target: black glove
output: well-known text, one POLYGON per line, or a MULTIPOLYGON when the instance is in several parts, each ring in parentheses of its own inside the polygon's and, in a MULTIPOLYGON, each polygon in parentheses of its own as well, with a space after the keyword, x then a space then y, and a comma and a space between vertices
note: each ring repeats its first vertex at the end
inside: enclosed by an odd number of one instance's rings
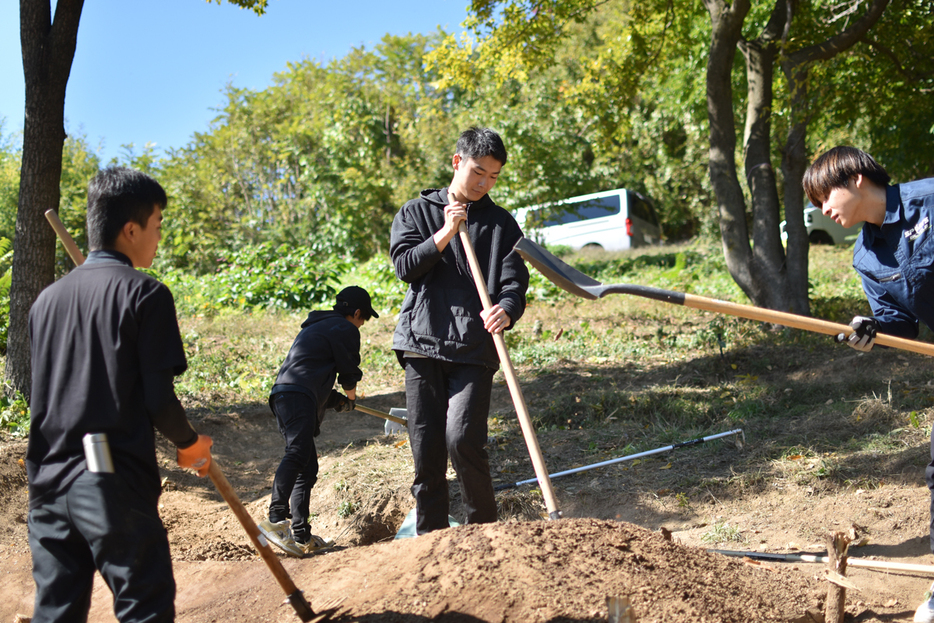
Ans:
POLYGON ((325 409, 331 408, 338 412, 348 412, 354 409, 354 402, 347 397, 333 388, 325 402, 325 409))
POLYGON ((877 320, 872 317, 857 316, 848 324, 855 331, 848 336, 843 333, 837 335, 835 339, 838 343, 845 342, 851 347, 862 352, 867 352, 871 350, 874 344, 874 340, 878 332, 879 324, 877 320))
POLYGON ((344 400, 334 409, 338 412, 349 412, 355 409, 355 401, 343 395, 340 397, 344 400))
POLYGON ((333 409, 338 410, 339 405, 347 398, 335 389, 332 389, 329 394, 326 400, 325 399, 324 409, 333 409))

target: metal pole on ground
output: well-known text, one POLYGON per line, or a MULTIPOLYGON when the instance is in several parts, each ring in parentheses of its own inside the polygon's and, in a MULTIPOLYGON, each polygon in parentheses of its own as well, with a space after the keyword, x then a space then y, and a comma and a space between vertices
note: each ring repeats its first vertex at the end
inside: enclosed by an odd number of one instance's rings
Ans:
MULTIPOLYGON (((738 434, 745 436, 742 429, 735 429, 730 431, 709 436, 681 442, 660 448, 617 458, 552 474, 549 474, 550 478, 555 478, 590 470, 625 461, 632 460, 688 446, 702 443, 712 440, 738 434)), ((536 483, 536 479, 529 479, 512 483, 499 485, 494 487, 494 491, 500 491, 528 484, 536 483)))

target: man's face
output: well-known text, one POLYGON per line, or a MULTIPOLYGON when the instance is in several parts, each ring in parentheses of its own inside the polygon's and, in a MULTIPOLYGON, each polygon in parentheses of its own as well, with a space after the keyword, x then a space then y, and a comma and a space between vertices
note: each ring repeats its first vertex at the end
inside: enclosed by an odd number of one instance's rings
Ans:
POLYGON ((474 202, 479 200, 491 190, 495 184, 503 164, 491 156, 485 156, 478 159, 470 158, 463 159, 457 153, 453 157, 454 177, 450 186, 456 197, 463 202, 474 202))
POLYGON ((821 210, 823 214, 830 217, 837 223, 846 228, 851 227, 865 220, 861 215, 860 207, 863 200, 863 194, 855 179, 850 179, 845 187, 832 189, 821 205, 821 210))
POLYGON ((149 218, 145 228, 138 228, 137 231, 138 240, 134 246, 135 256, 131 258, 135 267, 149 268, 152 264, 161 238, 161 224, 163 219, 162 210, 159 206, 156 206, 149 218))

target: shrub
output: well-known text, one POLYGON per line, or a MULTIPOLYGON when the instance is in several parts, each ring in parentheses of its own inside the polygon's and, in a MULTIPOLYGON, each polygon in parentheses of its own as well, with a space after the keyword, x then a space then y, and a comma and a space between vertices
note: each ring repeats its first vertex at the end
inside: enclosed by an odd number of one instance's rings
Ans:
POLYGON ((174 270, 160 276, 174 290, 179 311, 187 314, 212 313, 225 309, 255 309, 306 310, 319 304, 332 301, 337 291, 336 286, 348 264, 342 259, 322 258, 307 248, 264 243, 259 245, 246 247, 225 257, 216 271, 212 274, 193 277, 174 270))

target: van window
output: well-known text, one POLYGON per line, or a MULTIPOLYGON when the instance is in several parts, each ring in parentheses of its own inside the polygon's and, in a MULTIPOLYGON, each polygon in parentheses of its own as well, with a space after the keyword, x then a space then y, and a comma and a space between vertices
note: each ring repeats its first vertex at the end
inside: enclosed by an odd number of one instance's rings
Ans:
POLYGON ((656 214, 652 207, 636 193, 630 192, 628 194, 630 216, 640 219, 657 227, 659 225, 656 214))
POLYGON ((619 195, 612 195, 569 204, 560 205, 533 211, 527 218, 527 223, 533 227, 546 227, 585 220, 604 217, 620 213, 621 207, 619 195))

